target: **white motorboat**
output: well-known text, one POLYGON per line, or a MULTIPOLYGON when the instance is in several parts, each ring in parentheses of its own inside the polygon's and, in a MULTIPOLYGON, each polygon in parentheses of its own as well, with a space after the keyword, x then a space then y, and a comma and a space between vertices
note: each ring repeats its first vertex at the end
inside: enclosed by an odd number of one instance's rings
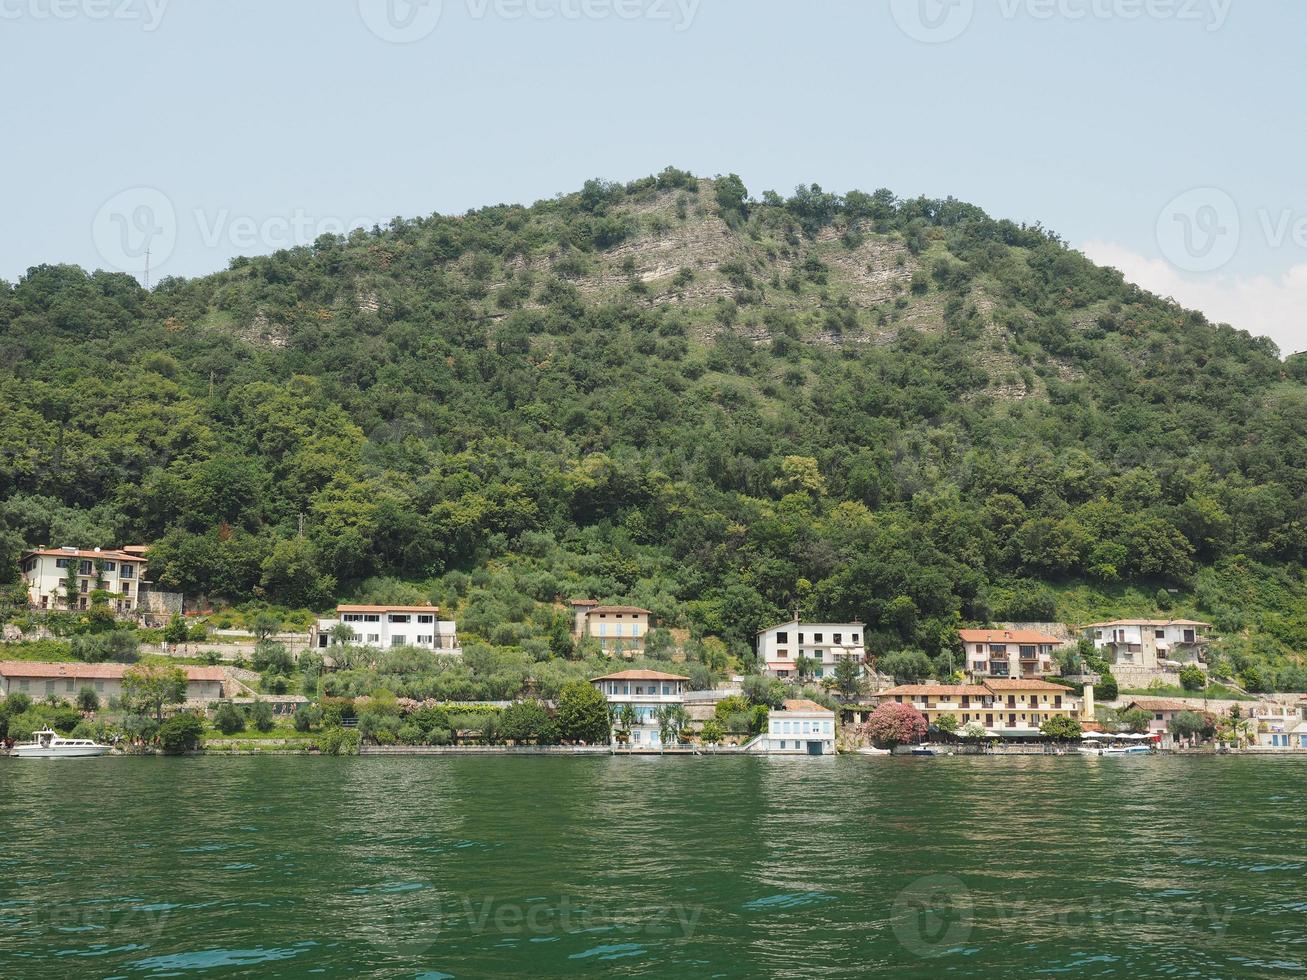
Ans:
POLYGON ((11 750, 10 755, 19 758, 65 758, 101 756, 111 751, 111 746, 101 744, 89 739, 74 739, 64 738, 54 731, 48 729, 35 732, 32 742, 18 744, 11 750))
POLYGON ((1151 754, 1152 750, 1148 746, 1138 745, 1129 746, 1095 746, 1078 748, 1081 754, 1100 756, 1139 755, 1151 754))
POLYGON ((856 754, 870 756, 888 756, 892 754, 891 750, 885 749, 881 749, 871 746, 861 747, 856 749, 856 754))

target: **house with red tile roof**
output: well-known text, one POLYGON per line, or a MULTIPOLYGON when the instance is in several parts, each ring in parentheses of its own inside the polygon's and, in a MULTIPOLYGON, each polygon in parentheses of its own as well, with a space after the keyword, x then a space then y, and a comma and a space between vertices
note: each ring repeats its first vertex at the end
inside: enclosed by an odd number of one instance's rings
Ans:
POLYGON ((21 574, 28 591, 30 606, 43 610, 86 610, 98 594, 103 595, 111 608, 120 613, 131 613, 138 609, 139 597, 148 562, 138 548, 131 553, 126 550, 67 547, 51 548, 39 547, 22 553, 20 557, 21 574))
POLYGON ((651 625, 651 611, 631 605, 604 605, 593 599, 571 599, 570 603, 574 616, 574 635, 578 638, 592 637, 597 639, 601 651, 607 655, 619 653, 633 656, 644 651, 646 635, 651 625))
MULTIPOLYGON (((93 690, 102 700, 121 697, 123 677, 130 665, 118 663, 57 663, 15 661, 0 663, 0 694, 23 693, 39 701, 51 696, 72 702, 85 687, 93 690)), ((223 698, 231 685, 228 675, 218 667, 180 666, 187 679, 187 701, 205 703, 223 698)))
POLYGON ((615 745, 623 742, 632 749, 661 749, 662 745, 659 714, 665 707, 682 705, 691 680, 686 676, 651 670, 632 669, 594 677, 591 682, 607 700, 613 720, 613 738, 615 745), (626 707, 630 709, 630 726, 622 723, 626 707))
POLYGON ((914 705, 933 726, 945 715, 952 716, 959 731, 969 724, 980 724, 994 737, 1037 736, 1044 721, 1057 716, 1079 719, 1088 698, 1064 686, 1035 678, 989 678, 978 684, 923 684, 903 685, 879 692, 873 697, 881 703, 894 702, 914 705))
POLYGON ((788 755, 835 755, 835 712, 809 699, 784 700, 780 709, 769 713, 767 731, 749 745, 749 751, 788 755))
POLYGON ((987 678, 1029 678, 1042 676, 1053 672, 1053 652, 1066 644, 1060 639, 1034 630, 962 629, 959 634, 966 659, 966 669, 969 675, 978 681, 987 678))

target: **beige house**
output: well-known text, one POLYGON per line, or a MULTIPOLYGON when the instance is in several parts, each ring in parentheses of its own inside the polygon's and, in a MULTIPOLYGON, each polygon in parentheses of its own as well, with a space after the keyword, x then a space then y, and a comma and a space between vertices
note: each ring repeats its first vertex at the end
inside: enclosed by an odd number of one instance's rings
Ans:
POLYGON ((41 609, 85 610, 91 605, 92 593, 101 590, 108 594, 111 608, 124 613, 136 610, 147 564, 141 549, 123 550, 80 549, 72 547, 40 548, 22 553, 20 561, 22 577, 27 587, 31 607, 41 609), (74 567, 77 585, 72 597, 67 594, 70 566, 74 567))
POLYGON ((1052 655, 1055 650, 1064 645, 1058 638, 1032 630, 1009 630, 963 629, 958 632, 966 658, 966 670, 974 679, 981 680, 987 677, 1002 678, 1035 678, 1051 673, 1053 669, 1052 655))
POLYGON ((588 599, 573 599, 570 603, 574 613, 574 635, 579 638, 593 637, 598 640, 601 651, 606 654, 644 652, 645 638, 650 626, 651 611, 639 607, 623 605, 601 605, 597 601, 588 599))
POLYGON ((1039 679, 991 678, 979 684, 957 685, 924 684, 905 685, 880 692, 875 696, 881 703, 892 702, 909 704, 917 708, 933 726, 943 715, 952 715, 959 731, 969 724, 980 724, 993 736, 1034 736, 1039 734, 1042 723, 1050 717, 1082 718, 1082 707, 1092 706, 1088 688, 1084 697, 1063 686, 1039 679))
MULTIPOLYGON (((84 688, 92 689, 103 700, 121 697, 123 677, 130 665, 115 663, 86 664, 76 663, 1 662, 0 667, 0 694, 24 693, 39 701, 51 696, 67 701, 73 701, 84 688)), ((187 676, 187 702, 205 703, 222 698, 229 682, 226 674, 218 667, 183 666, 179 668, 187 676)))

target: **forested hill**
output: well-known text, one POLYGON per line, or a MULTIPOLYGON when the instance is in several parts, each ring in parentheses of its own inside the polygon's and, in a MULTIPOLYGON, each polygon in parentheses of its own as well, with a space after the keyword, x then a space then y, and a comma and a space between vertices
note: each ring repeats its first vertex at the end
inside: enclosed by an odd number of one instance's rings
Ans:
POLYGON ((829 194, 814 186, 752 199, 735 176, 705 180, 671 169, 625 185, 596 182, 553 200, 405 221, 265 257, 242 258, 215 276, 165 280, 149 293, 129 277, 64 266, 35 267, 16 285, 0 283, 0 504, 9 559, 25 544, 154 542, 153 577, 193 596, 321 608, 344 596, 425 595, 456 607, 475 633, 511 645, 545 603, 572 594, 639 602, 668 623, 745 648, 754 631, 801 605, 806 616, 864 619, 872 648, 947 653, 960 623, 1173 611, 1207 618, 1233 639, 1225 652, 1253 686, 1300 683, 1292 652, 1307 649, 1302 563, 1307 549, 1307 357, 1282 362, 1274 346, 1140 291, 1039 228, 999 221, 958 200, 898 200, 890 192, 829 194))

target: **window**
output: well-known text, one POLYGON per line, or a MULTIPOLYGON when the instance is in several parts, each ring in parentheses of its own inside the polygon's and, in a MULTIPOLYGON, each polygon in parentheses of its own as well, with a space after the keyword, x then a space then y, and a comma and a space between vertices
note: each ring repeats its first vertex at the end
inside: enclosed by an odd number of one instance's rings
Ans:
POLYGON ((95 691, 100 692, 104 691, 104 680, 96 680, 94 683, 94 687, 95 691))
POLYGON ((777 655, 778 659, 788 659, 788 650, 784 649, 777 649, 777 655))
POLYGON ((788 632, 784 631, 776 632, 775 641, 778 643, 788 643, 788 632))
POLYGON ((80 563, 80 573, 84 575, 91 575, 93 567, 91 560, 82 560, 80 563))
POLYGON ((61 569, 66 569, 69 564, 69 559, 65 558, 57 558, 55 562, 56 568, 61 569))
POLYGON ((804 643, 804 635, 801 631, 797 636, 797 641, 800 645, 804 643))
POLYGON ((121 568, 120 577, 124 579, 130 579, 134 578, 135 566, 124 563, 121 568))
POLYGON ((342 621, 349 623, 356 622, 362 622, 363 618, 361 614, 353 613, 347 613, 342 616, 342 621))
POLYGON ((819 633, 814 633, 813 638, 813 642, 819 644, 823 642, 823 634, 819 633))
POLYGON ((1165 629, 1155 629, 1154 633, 1156 639, 1165 639, 1165 629))
POLYGON ((54 693, 55 685, 54 681, 45 681, 45 693, 48 695, 53 695, 54 693))
POLYGON ((65 681, 65 691, 70 693, 75 690, 75 685, 74 680, 70 679, 65 681))
POLYGON ((427 614, 422 614, 418 616, 417 621, 420 624, 430 624, 434 622, 434 616, 427 614))
POLYGON ((370 644, 375 644, 379 643, 380 639, 379 634, 373 633, 369 633, 367 636, 367 642, 370 644))
POLYGON ((860 644, 860 635, 857 633, 852 633, 850 639, 851 644, 856 646, 860 644))
POLYGON ((407 624, 411 622, 411 616, 407 614, 388 614, 388 622, 395 624, 407 624))
POLYGON ((86 594, 89 588, 89 579, 82 579, 80 582, 80 589, 81 593, 86 594))
POLYGON ((417 645, 432 645, 435 638, 431 635, 418 634, 416 638, 417 645))
POLYGON ((127 582, 122 582, 124 583, 120 583, 120 592, 125 596, 131 594, 131 583, 127 582))
POLYGON ((401 646, 407 643, 407 638, 402 635, 393 635, 391 638, 391 647, 401 646))

